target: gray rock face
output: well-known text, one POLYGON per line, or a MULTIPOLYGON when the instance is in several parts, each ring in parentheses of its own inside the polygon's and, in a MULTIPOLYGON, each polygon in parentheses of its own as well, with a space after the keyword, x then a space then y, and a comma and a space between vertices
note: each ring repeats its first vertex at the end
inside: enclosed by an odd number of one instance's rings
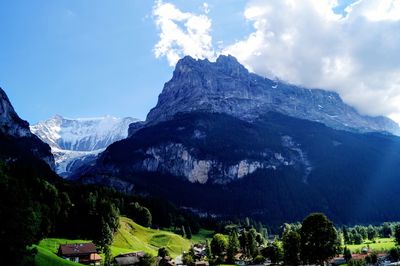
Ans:
POLYGON ((28 122, 23 120, 18 116, 10 102, 5 92, 0 88, 0 130, 3 134, 10 135, 16 137, 28 137, 32 135, 30 131, 28 122))
POLYGON ((159 97, 157 105, 148 113, 146 124, 154 124, 160 121, 168 120, 176 114, 182 112, 202 111, 228 114, 247 121, 251 121, 270 110, 294 117, 320 122, 332 128, 363 132, 389 132, 395 134, 399 134, 399 126, 393 121, 385 117, 372 117, 359 114, 355 109, 343 102, 337 93, 316 89, 308 89, 265 78, 249 72, 232 56, 221 56, 213 63, 206 60, 196 60, 187 56, 177 63, 172 79, 166 83, 162 92, 159 97))
POLYGON ((0 134, 2 134, 18 139, 22 138, 26 139, 30 139, 30 145, 25 148, 33 154, 44 161, 54 170, 55 165, 54 158, 50 152, 50 149, 48 145, 44 143, 33 134, 31 133, 28 122, 21 119, 15 111, 6 94, 0 87, 0 134))
MULTIPOLYGON (((177 118, 179 125, 174 126, 176 132, 169 132, 164 127, 164 131, 154 128, 146 133, 138 132, 131 137, 111 146, 112 150, 108 149, 102 154, 97 162, 100 170, 91 176, 101 177, 104 173, 112 177, 124 176, 128 173, 160 173, 185 179, 192 183, 209 184, 226 184, 245 177, 259 170, 282 170, 286 168, 296 168, 298 173, 302 173, 302 180, 305 184, 313 166, 302 146, 290 136, 286 135, 271 137, 277 140, 272 146, 262 146, 252 147, 237 140, 232 140, 229 152, 238 154, 239 156, 228 155, 224 158, 222 150, 220 155, 203 152, 210 148, 212 140, 217 136, 213 135, 218 128, 200 128, 201 124, 216 123, 211 117, 200 121, 193 117, 193 125, 188 125, 190 129, 184 127, 185 122, 177 118), (153 139, 148 145, 142 146, 148 138, 153 139), (114 158, 115 154, 120 158, 114 158)), ((238 129, 240 136, 245 136, 246 127, 251 125, 235 118, 228 118, 232 120, 228 127, 233 128, 237 126, 232 121, 238 122, 238 129)), ((252 133, 264 135, 262 130, 252 133)), ((255 139, 248 139, 249 143, 255 139)), ((223 139, 219 135, 218 140, 223 139)), ((214 147, 218 149, 225 149, 214 147)))
POLYGON ((188 149, 183 144, 174 143, 166 144, 148 148, 144 153, 145 159, 134 166, 136 171, 160 172, 177 176, 184 177, 192 183, 199 183, 203 184, 207 183, 225 184, 253 173, 259 169, 271 169, 275 170, 282 167, 297 165, 301 165, 305 168, 304 182, 311 170, 311 165, 306 156, 298 146, 290 139, 292 145, 286 155, 268 150, 260 154, 258 160, 244 158, 238 162, 234 163, 224 163, 216 159, 212 160, 206 159, 198 159, 193 155, 195 152, 188 149))

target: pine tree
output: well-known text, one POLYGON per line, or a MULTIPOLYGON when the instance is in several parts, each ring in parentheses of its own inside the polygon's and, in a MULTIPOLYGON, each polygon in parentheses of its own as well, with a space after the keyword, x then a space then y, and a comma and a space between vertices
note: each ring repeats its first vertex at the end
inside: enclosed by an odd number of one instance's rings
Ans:
POLYGON ((343 256, 347 263, 351 258, 352 258, 352 256, 351 251, 346 247, 348 246, 345 246, 343 252, 343 256))
POLYGON ((252 257, 254 258, 258 255, 258 251, 256 237, 256 233, 255 229, 251 229, 248 234, 247 241, 247 254, 252 257))
POLYGON ((346 226, 343 226, 342 230, 343 234, 344 244, 350 244, 350 240, 348 230, 346 226))
POLYGON ((193 238, 192 237, 192 232, 190 226, 187 226, 186 234, 186 238, 189 239, 193 238))
POLYGON ((229 236, 228 242, 227 255, 228 263, 234 263, 234 257, 238 251, 239 249, 240 244, 239 241, 237 234, 235 230, 233 230, 229 236))

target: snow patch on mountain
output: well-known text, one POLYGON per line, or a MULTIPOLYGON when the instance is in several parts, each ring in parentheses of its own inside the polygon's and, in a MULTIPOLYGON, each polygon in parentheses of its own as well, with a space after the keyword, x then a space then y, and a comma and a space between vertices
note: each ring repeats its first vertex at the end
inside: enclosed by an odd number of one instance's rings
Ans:
POLYGON ((57 115, 47 120, 36 124, 30 127, 32 132, 45 142, 49 144, 55 157, 56 165, 56 172, 64 177, 68 177, 74 170, 83 165, 92 162, 96 159, 98 154, 105 150, 111 144, 128 136, 128 129, 130 124, 139 121, 131 117, 121 118, 117 118, 109 116, 94 118, 84 118, 70 119, 57 115))

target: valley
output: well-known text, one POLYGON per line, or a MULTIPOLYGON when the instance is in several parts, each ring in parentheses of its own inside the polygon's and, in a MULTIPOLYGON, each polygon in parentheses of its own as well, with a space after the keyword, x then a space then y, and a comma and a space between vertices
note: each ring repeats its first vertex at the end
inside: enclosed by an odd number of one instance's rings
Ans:
POLYGON ((232 56, 221 56, 214 62, 186 57, 179 61, 170 81, 166 83, 157 104, 149 113, 145 121, 129 118, 110 117, 70 119, 58 116, 31 126, 18 116, 4 91, 0 89, 1 129, 0 134, 1 214, 9 214, 4 222, 2 238, 10 240, 2 247, 9 252, 23 255, 8 257, 10 265, 71 265, 86 264, 119 265, 126 263, 149 266, 156 265, 284 264, 289 265, 335 263, 394 262, 400 258, 400 241, 399 210, 392 207, 400 204, 398 175, 400 164, 400 142, 397 125, 388 118, 364 116, 343 102, 337 94, 327 91, 303 88, 261 77, 251 73, 232 56))

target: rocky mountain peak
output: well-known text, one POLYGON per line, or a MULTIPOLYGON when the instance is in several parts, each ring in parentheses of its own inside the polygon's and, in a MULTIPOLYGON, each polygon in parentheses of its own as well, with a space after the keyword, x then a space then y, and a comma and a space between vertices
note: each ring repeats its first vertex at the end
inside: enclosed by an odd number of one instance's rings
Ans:
POLYGON ((225 113, 249 122, 255 121, 261 116, 271 111, 278 112, 289 116, 323 123, 331 128, 362 132, 378 131, 399 134, 399 126, 393 121, 385 117, 373 117, 360 114, 357 110, 343 102, 340 96, 336 93, 319 89, 310 89, 262 77, 250 72, 232 56, 221 55, 214 63, 206 59, 197 60, 187 56, 178 61, 172 79, 166 83, 162 92, 159 96, 157 105, 149 113, 146 120, 146 124, 153 124, 171 119, 178 113, 186 113, 196 111, 214 113, 225 113))
POLYGON ((29 130, 29 126, 28 122, 23 120, 18 116, 13 107, 9 99, 6 94, 2 88, 0 88, 0 131, 5 134, 17 137, 31 136, 31 132, 29 130))
POLYGON ((30 154, 37 158, 42 160, 48 164, 54 170, 54 158, 50 151, 50 147, 34 135, 31 133, 28 122, 21 119, 15 111, 11 103, 4 90, 0 87, 0 135, 4 135, 8 137, 2 139, 0 144, 5 149, 0 155, 8 159, 12 158, 18 154, 30 154))
POLYGON ((217 59, 216 61, 216 65, 219 69, 221 71, 232 77, 245 77, 249 75, 249 71, 242 65, 240 64, 236 58, 230 55, 220 55, 217 59))

